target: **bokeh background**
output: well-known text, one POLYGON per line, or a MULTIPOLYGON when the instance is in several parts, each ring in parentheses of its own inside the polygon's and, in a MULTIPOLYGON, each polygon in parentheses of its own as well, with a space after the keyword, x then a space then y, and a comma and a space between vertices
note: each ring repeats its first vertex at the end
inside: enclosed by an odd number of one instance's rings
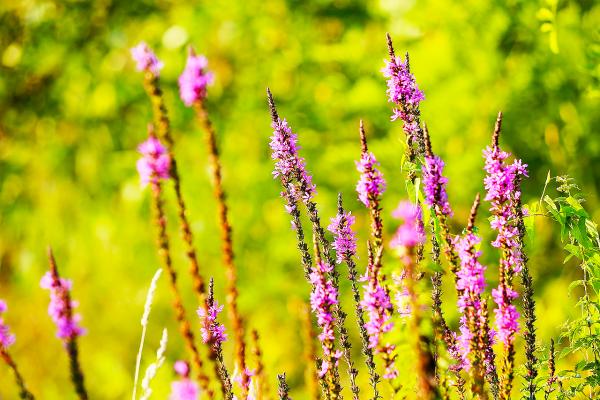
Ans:
MULTIPOLYGON (((159 266, 149 216, 149 193, 140 186, 135 168, 136 146, 144 137, 151 114, 140 76, 129 57, 129 48, 144 39, 165 63, 162 80, 173 128, 185 194, 204 274, 215 277, 217 292, 222 298, 224 285, 215 212, 203 138, 191 112, 178 100, 176 80, 183 67, 188 43, 207 56, 217 79, 209 92, 209 109, 219 135, 240 277, 240 306, 250 326, 259 329, 268 374, 274 388, 276 373, 287 371, 294 398, 304 398, 300 309, 308 294, 288 217, 279 198, 278 182, 272 179, 268 142, 271 131, 264 89, 271 87, 281 112, 299 134, 309 170, 314 173, 323 218, 333 216, 336 192, 341 191, 358 219, 361 259, 365 260, 366 215, 356 198, 354 160, 359 159, 358 120, 364 118, 372 149, 378 157, 389 184, 384 204, 385 216, 405 194, 401 165, 404 146, 400 122, 392 123, 381 70, 386 55, 385 32, 391 32, 398 52, 410 51, 412 68, 426 96, 421 112, 431 131, 434 149, 446 160, 450 199, 456 211, 456 230, 461 228, 475 192, 483 190, 482 149, 489 143, 496 111, 505 111, 502 144, 530 164, 531 177, 524 184, 525 200, 534 202, 540 197, 548 172, 575 176, 595 219, 599 221, 598 197, 600 182, 600 64, 600 5, 592 0, 422 1, 287 0, 201 1, 71 1, 1 0, 0 5, 0 296, 10 303, 6 319, 18 337, 12 352, 34 393, 44 399, 71 399, 67 361, 46 311, 48 298, 38 285, 46 268, 45 247, 52 244, 62 273, 74 280, 74 292, 88 333, 80 341, 82 362, 93 398, 122 399, 130 395, 140 328, 139 322, 149 281, 159 266)), ((575 265, 564 265, 555 229, 547 220, 539 219, 531 265, 537 292, 540 338, 546 343, 560 333, 560 324, 574 314, 576 295, 565 288, 579 272, 575 265)), ((143 367, 153 359, 162 327, 171 332, 167 363, 154 382, 156 398, 165 398, 173 374, 171 364, 185 353, 173 322, 165 276, 155 299, 143 367)), ((173 244, 190 315, 195 321, 194 302, 179 241, 173 244)), ((11 399, 17 396, 7 369, 0 365, 0 399, 11 399)), ((483 246, 492 282, 497 254, 483 246)), ((457 322, 451 295, 444 306, 453 325, 457 322)), ((173 239, 179 237, 172 223, 173 239)))

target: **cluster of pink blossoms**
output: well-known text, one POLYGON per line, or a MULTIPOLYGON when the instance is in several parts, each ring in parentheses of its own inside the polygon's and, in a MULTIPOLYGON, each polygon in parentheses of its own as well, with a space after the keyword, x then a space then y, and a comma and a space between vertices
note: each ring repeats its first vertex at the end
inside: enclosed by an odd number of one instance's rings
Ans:
POLYGON ((443 174, 444 163, 439 156, 425 156, 425 162, 422 168, 423 176, 423 188, 425 195, 425 203, 432 207, 437 207, 441 213, 448 217, 452 217, 453 214, 447 197, 446 186, 448 180, 443 174))
POLYGON ((174 367, 175 372, 180 376, 179 380, 175 381, 171 384, 171 392, 168 400, 196 400, 199 398, 200 392, 198 385, 194 381, 189 378, 190 369, 188 363, 182 360, 175 362, 174 367))
POLYGON ((2 314, 6 312, 8 308, 6 304, 3 300, 0 300, 0 349, 6 349, 10 346, 15 342, 15 335, 11 334, 8 326, 2 319, 2 314))
POLYGON ((196 311, 202 324, 201 330, 201 334, 203 342, 206 343, 219 344, 223 342, 227 339, 227 335, 225 332, 225 326, 221 324, 217 321, 218 314, 223 310, 223 306, 218 304, 218 303, 215 299, 212 303, 208 305, 208 309, 201 307, 196 311))
POLYGON ((351 212, 347 212, 342 214, 337 214, 335 217, 331 218, 331 222, 327 229, 334 235, 334 240, 331 246, 335 249, 337 258, 336 260, 338 264, 342 262, 345 257, 351 257, 355 255, 357 246, 355 233, 353 232, 352 227, 355 221, 355 217, 351 215, 351 212))
POLYGON ((164 64, 158 59, 154 53, 148 46, 145 42, 141 42, 136 46, 130 49, 131 55, 136 63, 136 68, 140 71, 147 71, 151 72, 154 76, 158 77, 162 68, 163 68, 164 64))
POLYGON ((143 186, 144 186, 150 183, 156 183, 161 179, 168 179, 170 175, 171 160, 169 155, 162 143, 155 137, 149 137, 148 139, 139 145, 138 150, 142 156, 137 163, 137 169, 143 186))
POLYGON ((459 309, 462 313, 460 321, 460 333, 457 338, 457 342, 460 353, 461 361, 461 367, 468 371, 471 367, 469 355, 474 345, 474 337, 473 333, 470 329, 468 319, 470 314, 474 318, 475 328, 479 331, 483 329, 482 320, 483 319, 481 298, 486 286, 484 274, 486 267, 481 264, 478 259, 481 255, 481 251, 476 250, 476 246, 481 242, 481 238, 474 234, 469 232, 463 236, 457 236, 454 242, 461 263, 461 267, 457 273, 458 280, 456 285, 460 295, 458 302, 459 309))
POLYGON ((386 183, 381 172, 377 168, 378 163, 373 153, 369 152, 363 152, 359 161, 356 162, 357 169, 360 174, 360 178, 356 188, 360 201, 367 207, 372 207, 375 200, 376 199, 383 194, 386 188, 386 183))
MULTIPOLYGON (((523 258, 521 244, 519 238, 519 230, 515 222, 517 218, 516 207, 520 204, 521 194, 519 184, 522 177, 527 177, 527 166, 517 159, 509 166, 504 161, 511 155, 501 150, 499 146, 495 145, 484 150, 486 176, 484 182, 487 193, 485 199, 491 203, 490 211, 493 215, 490 225, 498 234, 492 245, 503 250, 503 256, 500 262, 501 273, 510 274, 516 274, 520 272, 523 266, 523 258)), ((520 316, 512 301, 518 297, 517 292, 507 285, 505 279, 501 279, 501 283, 498 288, 492 290, 492 296, 498 307, 494 311, 496 317, 497 337, 499 341, 506 345, 511 345, 519 328, 518 320, 520 316)))
POLYGON ((207 71, 208 62, 206 57, 202 55, 197 55, 190 49, 185 68, 178 80, 180 92, 180 97, 186 106, 192 106, 195 102, 204 100, 207 95, 207 89, 208 85, 212 84, 214 80, 213 72, 207 71))
POLYGON ((333 309, 338 303, 338 293, 331 280, 326 277, 334 268, 323 261, 319 261, 309 274, 309 278, 313 288, 310 298, 311 308, 317 318, 317 324, 321 328, 321 332, 318 337, 323 346, 324 358, 319 376, 323 377, 331 367, 330 363, 333 362, 337 363, 342 354, 340 350, 333 352, 333 343, 335 339, 334 332, 334 322, 333 309))
POLYGON ((419 107, 420 102, 424 100, 424 94, 418 87, 414 75, 409 71, 408 60, 402 61, 401 57, 396 56, 389 60, 385 61, 386 65, 382 70, 384 77, 388 78, 387 83, 388 88, 387 91, 389 101, 400 107, 393 109, 392 121, 400 118, 404 123, 403 129, 409 138, 414 141, 417 136, 420 129, 418 121, 419 107))
POLYGON ((295 199, 306 202, 311 200, 316 191, 316 187, 312 182, 312 176, 307 173, 304 159, 298 155, 299 146, 297 142, 297 135, 293 133, 286 120, 279 119, 277 122, 272 123, 273 133, 270 143, 270 147, 272 151, 272 159, 275 160, 275 168, 273 172, 274 178, 280 177, 284 183, 289 189, 295 199), (299 186, 293 185, 295 181, 299 186))
POLYGON ((65 341, 74 339, 78 336, 83 335, 86 331, 78 325, 81 319, 80 314, 73 314, 71 311, 77 307, 77 301, 71 301, 68 304, 69 292, 72 287, 72 282, 66 279, 55 277, 49 270, 41 279, 40 284, 41 288, 46 289, 50 291, 50 303, 48 308, 48 312, 57 327, 57 337, 65 341))

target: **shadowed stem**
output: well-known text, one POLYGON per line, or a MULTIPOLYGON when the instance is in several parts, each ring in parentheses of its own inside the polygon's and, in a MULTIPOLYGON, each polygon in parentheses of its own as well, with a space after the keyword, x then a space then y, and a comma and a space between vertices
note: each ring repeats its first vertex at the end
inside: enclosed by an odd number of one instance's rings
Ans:
POLYGON ((171 162, 169 174, 172 180, 176 199, 178 217, 180 224, 181 236, 185 245, 186 256, 189 264, 189 272, 192 278, 192 282, 194 290, 198 298, 198 304, 205 305, 206 289, 204 280, 200 273, 199 264, 193 242, 193 236, 187 215, 185 202, 181 190, 181 181, 178 170, 176 159, 173 151, 174 143, 170 130, 170 124, 160 85, 159 78, 150 72, 146 72, 144 82, 144 86, 151 101, 154 121, 159 139, 166 145, 171 162))
POLYGON ((544 399, 547 400, 549 399, 550 395, 554 390, 553 386, 557 379, 555 375, 555 354, 554 341, 552 338, 551 340, 549 352, 548 365, 549 374, 544 391, 544 399))
POLYGON ((278 391, 279 399, 282 400, 292 400, 289 396, 289 391, 290 389, 286 381, 286 377, 285 373, 278 375, 278 391))
POLYGON ((173 304, 176 318, 179 324, 179 328, 193 363, 197 370, 197 378, 201 387, 207 394, 210 399, 214 398, 214 393, 209 386, 209 377, 205 374, 203 363, 194 341, 194 335, 189 322, 186 317, 186 313, 177 284, 177 275, 172 263, 170 252, 169 241, 165 223, 167 223, 163 208, 162 192, 160 182, 156 179, 151 182, 151 186, 154 214, 154 223, 157 229, 157 241, 159 257, 169 277, 170 287, 174 297, 173 304))
MULTIPOLYGON (((351 283, 351 288, 355 305, 355 312, 357 319, 362 345, 362 352, 366 359, 366 363, 369 374, 369 381, 373 391, 373 400, 377 400, 380 396, 377 387, 380 377, 376 370, 373 352, 369 345, 369 337, 365 326, 364 311, 361 305, 361 299, 357 281, 357 274, 356 265, 352 253, 347 252, 343 255, 343 261, 348 265, 348 278, 351 283)), ((338 196, 338 215, 342 215, 342 219, 339 224, 341 226, 345 225, 345 212, 343 208, 342 197, 341 192, 338 196)))
MULTIPOLYGON (((537 367, 536 346, 536 333, 535 322, 536 322, 533 280, 530 274, 528 266, 528 258, 526 252, 522 251, 521 255, 523 266, 521 273, 521 280, 523 287, 523 311, 525 319, 525 331, 523 334, 525 341, 525 349, 526 359, 525 366, 527 371, 525 378, 527 382, 528 400, 535 400, 535 395, 537 391, 536 379, 538 375, 537 367)), ((525 228, 523 211, 520 196, 515 205, 515 214, 517 218, 517 225, 519 233, 519 242, 522 249, 524 249, 525 241, 526 228, 525 228)), ((515 183, 515 187, 520 187, 520 175, 515 183)))
POLYGON ((13 372, 14 378, 15 376, 15 381, 19 389, 19 398, 29 400, 34 400, 34 396, 26 387, 24 380, 17 367, 16 362, 12 358, 6 349, 5 349, 0 346, 0 356, 6 364, 13 372))
POLYGON ((263 360, 263 354, 260 346, 258 330, 254 329, 251 331, 252 343, 252 353, 254 356, 256 363, 255 375, 258 381, 258 389, 257 400, 270 399, 269 387, 267 377, 263 360))
POLYGON ((221 166, 216 138, 216 132, 209 118, 205 101, 196 101, 194 107, 198 119, 205 132, 209 155, 209 162, 213 180, 214 194, 217 201, 219 226, 221 231, 222 253, 227 282, 227 308, 232 327, 235 342, 236 362, 242 376, 242 398, 246 398, 250 377, 246 372, 246 344, 244 338, 244 322, 239 312, 238 305, 237 271, 234 261, 234 255, 231 225, 229 221, 227 201, 223 186, 221 166))
MULTIPOLYGON (((83 372, 79 360, 79 355, 76 337, 76 335, 72 335, 65 339, 65 348, 68 354, 71 379, 74 385, 77 394, 80 400, 87 400, 88 396, 86 388, 85 388, 83 372)), ((62 298, 61 300, 65 306, 66 319, 70 322, 73 320, 72 299, 71 301, 69 290, 65 289, 58 292, 62 298)), ((48 257, 51 276, 56 285, 59 286, 60 278, 56 262, 51 248, 49 246, 48 251, 48 257)))
MULTIPOLYGON (((432 305, 434 332, 436 336, 436 343, 443 342, 448 350, 452 353, 456 352, 457 345, 455 336, 448 326, 442 311, 442 272, 435 272, 432 277, 432 305)), ((432 261, 441 268, 440 253, 440 247, 436 237, 434 220, 431 219, 432 261)), ((456 389, 461 400, 465 398, 466 392, 464 379, 461 375, 459 369, 453 369, 455 379, 452 384, 456 389)), ((437 358, 436 361, 436 378, 440 387, 445 380, 440 375, 438 368, 437 358)), ((437 354, 436 358, 440 357, 437 354)))

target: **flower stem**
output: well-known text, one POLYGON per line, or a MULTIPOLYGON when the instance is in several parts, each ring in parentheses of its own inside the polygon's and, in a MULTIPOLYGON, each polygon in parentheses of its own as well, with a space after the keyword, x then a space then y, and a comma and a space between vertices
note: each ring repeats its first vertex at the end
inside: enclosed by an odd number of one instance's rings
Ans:
POLYGON ((17 367, 16 363, 10 355, 7 350, 0 346, 0 356, 7 365, 13 372, 15 379, 15 381, 19 389, 19 398, 27 400, 34 400, 34 396, 26 387, 24 380, 17 367))
POLYGON ((200 124, 205 131, 209 154, 209 162, 212 174, 214 189, 214 194, 217 201, 219 226, 221 230, 222 252, 227 282, 227 305, 229 317, 234 335, 235 345, 236 363, 242 375, 242 398, 246 399, 250 377, 246 372, 246 350, 244 322, 239 312, 238 305, 237 271, 234 261, 234 255, 231 225, 229 221, 228 208, 226 201, 226 195, 223 187, 221 166, 215 130, 209 117, 205 102, 200 100, 194 103, 194 108, 200 124))
POLYGON ((169 241, 167 231, 167 223, 163 208, 162 191, 160 181, 154 179, 151 184, 154 213, 154 222, 157 228, 157 238, 158 252, 164 267, 169 277, 170 287, 174 297, 173 304, 176 318, 179 324, 179 328, 186 344, 187 349, 197 370, 197 378, 202 388, 207 394, 210 399, 214 398, 214 393, 209 384, 209 377, 205 374, 203 363, 194 341, 194 335, 189 322, 186 317, 186 313, 180 293, 177 287, 177 275, 172 263, 170 252, 169 241))

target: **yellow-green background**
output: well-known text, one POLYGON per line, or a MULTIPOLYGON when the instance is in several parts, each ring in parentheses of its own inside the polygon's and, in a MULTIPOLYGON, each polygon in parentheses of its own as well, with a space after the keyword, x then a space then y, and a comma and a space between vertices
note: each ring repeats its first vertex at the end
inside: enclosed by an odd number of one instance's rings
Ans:
MULTIPOLYGON (((532 177, 523 184, 526 201, 539 199, 547 172, 576 176, 596 221, 600 178, 599 98, 600 6, 595 1, 458 1, 436 0, 412 1, 270 1, 69 1, 1 0, 0 5, 0 296, 10 303, 5 318, 18 338, 11 350, 33 392, 41 399, 72 399, 66 357, 46 311, 48 299, 37 283, 46 269, 45 246, 52 244, 62 273, 74 280, 74 294, 88 332, 80 341, 81 359, 92 398, 119 399, 130 397, 145 291, 158 265, 149 215, 149 192, 140 187, 135 168, 136 146, 144 137, 151 114, 139 74, 130 59, 129 48, 144 39, 165 63, 162 77, 190 216, 204 276, 215 276, 218 295, 223 298, 223 277, 215 212, 202 133, 195 124, 193 113, 178 100, 176 80, 183 67, 188 43, 207 56, 217 79, 209 91, 208 105, 219 136, 239 269, 240 307, 251 326, 259 329, 271 385, 275 388, 275 373, 287 371, 294 398, 304 399, 298 309, 310 290, 303 277, 288 216, 284 211, 268 150, 270 129, 264 89, 269 85, 283 114, 300 136, 302 151, 317 182, 323 219, 327 221, 334 211, 335 193, 344 192, 347 206, 358 216, 361 261, 365 261, 366 216, 353 191, 357 175, 353 165, 358 156, 358 119, 365 119, 371 147, 381 162, 389 187, 383 204, 388 233, 394 229, 388 212, 405 195, 401 163, 403 151, 401 123, 392 123, 380 69, 387 54, 384 34, 391 32, 398 52, 410 51, 412 68, 426 96, 421 112, 430 129, 434 148, 446 161, 450 198, 456 211, 456 230, 460 229, 474 194, 482 189, 482 149, 489 143, 494 117, 499 109, 505 113, 502 143, 529 164, 532 177)), ((530 266, 536 283, 540 338, 546 342, 560 332, 559 325, 577 310, 565 287, 578 273, 575 265, 563 267, 555 232, 547 220, 541 220, 530 266)), ((166 363, 155 381, 156 398, 165 398, 172 373, 171 363, 184 354, 174 325, 165 276, 155 299, 143 366, 153 359, 162 327, 171 330, 166 363)), ((190 317, 198 327, 178 235, 173 224, 173 246, 190 317)), ((0 398, 13 399, 17 395, 7 369, 0 364, 0 398)), ((497 256, 486 244, 484 257, 493 282, 497 256)), ((456 327, 455 299, 449 296, 444 307, 456 327)), ((226 345, 226 359, 231 366, 230 345, 226 345)))

